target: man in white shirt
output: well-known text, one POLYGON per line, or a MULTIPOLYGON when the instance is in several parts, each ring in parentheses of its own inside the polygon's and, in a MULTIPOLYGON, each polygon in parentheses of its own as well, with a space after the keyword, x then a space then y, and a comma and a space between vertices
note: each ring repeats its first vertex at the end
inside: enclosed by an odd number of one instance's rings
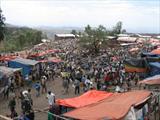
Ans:
POLYGON ((47 95, 48 103, 51 108, 55 102, 55 94, 50 91, 49 91, 47 95))

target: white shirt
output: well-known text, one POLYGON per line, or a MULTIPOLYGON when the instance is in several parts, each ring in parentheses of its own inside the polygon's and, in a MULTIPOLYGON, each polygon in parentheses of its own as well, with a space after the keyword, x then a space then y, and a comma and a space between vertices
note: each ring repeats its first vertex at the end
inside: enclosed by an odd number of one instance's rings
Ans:
POLYGON ((22 93, 24 97, 26 97, 28 93, 27 89, 26 91, 25 89, 22 93))
POLYGON ((53 105, 55 100, 55 94, 53 93, 49 94, 51 95, 47 94, 47 96, 49 105, 53 105))
POLYGON ((118 86, 117 85, 115 91, 118 92, 122 91, 120 90, 122 89, 118 86))

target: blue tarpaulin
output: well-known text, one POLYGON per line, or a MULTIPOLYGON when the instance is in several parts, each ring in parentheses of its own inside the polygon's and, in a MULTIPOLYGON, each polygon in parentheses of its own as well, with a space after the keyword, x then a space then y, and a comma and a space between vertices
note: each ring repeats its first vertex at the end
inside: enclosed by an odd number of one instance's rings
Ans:
POLYGON ((151 76, 155 75, 160 74, 160 63, 158 62, 151 62, 149 63, 150 69, 150 74, 151 76))
POLYGON ((29 74, 32 70, 33 66, 37 65, 39 62, 34 60, 19 58, 18 59, 12 60, 8 62, 8 66, 12 68, 22 68, 22 72, 23 76, 24 77, 29 74))
POLYGON ((143 53, 145 52, 141 53, 141 57, 158 57, 160 56, 152 53, 143 53))

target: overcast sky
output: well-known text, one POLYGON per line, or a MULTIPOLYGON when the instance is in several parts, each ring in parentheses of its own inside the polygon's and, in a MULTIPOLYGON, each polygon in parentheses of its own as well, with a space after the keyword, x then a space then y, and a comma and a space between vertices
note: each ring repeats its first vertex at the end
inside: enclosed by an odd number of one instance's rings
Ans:
POLYGON ((39 26, 51 26, 56 27, 63 26, 70 27, 68 26, 77 27, 83 27, 89 24, 92 26, 97 26, 101 24, 108 28, 110 28, 114 25, 119 21, 123 21, 123 27, 129 32, 139 32, 148 33, 146 32, 155 33, 160 33, 160 4, 159 0, 0 0, 1 1, 0 5, 6 18, 6 22, 12 24, 32 27, 39 26))

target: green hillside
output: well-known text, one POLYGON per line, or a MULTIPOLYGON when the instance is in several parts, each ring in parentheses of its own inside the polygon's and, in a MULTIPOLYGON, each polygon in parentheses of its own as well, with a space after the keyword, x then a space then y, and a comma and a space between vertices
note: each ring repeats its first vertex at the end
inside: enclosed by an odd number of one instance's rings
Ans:
POLYGON ((36 44, 40 43, 42 38, 43 38, 43 35, 41 31, 25 27, 21 27, 9 26, 7 24, 5 32, 5 38, 0 49, 2 51, 13 51, 24 50, 22 49, 31 47, 36 44))

